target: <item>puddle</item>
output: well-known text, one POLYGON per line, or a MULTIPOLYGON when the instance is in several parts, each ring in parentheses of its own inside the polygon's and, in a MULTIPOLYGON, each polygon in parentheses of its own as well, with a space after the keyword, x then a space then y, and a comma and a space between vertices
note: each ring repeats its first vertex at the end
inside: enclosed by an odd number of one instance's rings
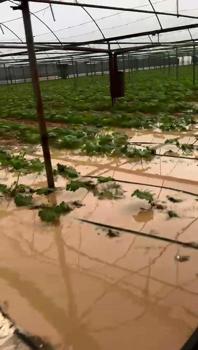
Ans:
MULTIPOLYGON (((84 157, 61 151, 53 151, 53 163, 61 162, 65 164, 75 166, 83 175, 112 176, 119 180, 132 182, 121 184, 125 192, 125 198, 117 200, 100 200, 84 189, 75 192, 57 191, 56 196, 57 202, 73 200, 81 200, 85 205, 62 217, 58 225, 47 225, 41 222, 36 211, 15 207, 13 203, 1 199, 0 222, 1 243, 0 248, 0 303, 6 302, 10 316, 22 327, 33 334, 46 338, 54 347, 69 350, 118 350, 122 349, 131 350, 133 344, 134 349, 155 350, 179 350, 198 325, 198 250, 150 238, 148 233, 184 242, 197 242, 198 204, 196 196, 178 191, 179 190, 198 194, 198 169, 196 161, 167 159, 163 161, 157 158, 148 163, 128 163, 126 159, 95 158, 84 157), (148 234, 148 238, 122 232, 111 238, 104 229, 87 223, 83 223, 78 219, 88 219, 96 222, 143 232, 148 234), (156 202, 162 205, 164 209, 151 208, 147 202, 130 196, 137 189, 151 191, 156 202), (167 213, 169 209, 176 212, 179 217, 170 219, 167 213), (175 203, 168 200, 167 196, 182 200, 175 203), (190 257, 181 263, 182 257, 190 257), (173 189, 162 189, 162 185, 173 189)), ((29 175, 21 178, 20 182, 38 187, 45 185, 45 176, 29 175)), ((12 184, 14 176, 3 171, 0 174, 1 182, 12 184)), ((65 188, 66 179, 58 179, 58 186, 65 188)))

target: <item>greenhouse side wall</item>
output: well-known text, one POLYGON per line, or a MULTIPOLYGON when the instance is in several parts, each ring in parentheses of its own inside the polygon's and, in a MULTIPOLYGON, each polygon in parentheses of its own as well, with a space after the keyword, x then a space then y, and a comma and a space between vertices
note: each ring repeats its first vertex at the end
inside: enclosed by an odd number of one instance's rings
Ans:
MULTIPOLYGON (((77 78, 81 76, 86 76, 103 75, 109 73, 109 63, 107 58, 98 60, 91 58, 89 58, 84 61, 76 61, 72 60, 63 64, 61 61, 54 62, 38 63, 38 68, 39 76, 42 80, 46 80, 73 78, 77 78)), ((132 71, 148 69, 159 69, 169 67, 177 67, 177 57, 168 57, 168 55, 160 55, 134 56, 129 54, 127 55, 122 55, 118 56, 118 69, 121 71, 132 71)), ((15 64, 10 65, 2 64, 0 67, 0 84, 13 84, 18 83, 29 82, 31 78, 30 70, 28 64, 14 65, 15 64)), ((181 57, 179 64, 180 66, 185 65, 181 57)))

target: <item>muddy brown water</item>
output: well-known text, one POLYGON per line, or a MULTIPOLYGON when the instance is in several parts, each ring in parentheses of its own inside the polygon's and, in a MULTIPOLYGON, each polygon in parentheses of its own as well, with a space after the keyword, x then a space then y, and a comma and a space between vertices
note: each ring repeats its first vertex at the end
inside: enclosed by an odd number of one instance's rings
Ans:
MULTIPOLYGON (((58 225, 48 225, 41 222, 36 211, 18 208, 12 203, 1 199, 0 214, 0 303, 7 302, 9 315, 21 326, 28 331, 45 338, 55 347, 68 350, 119 350, 123 348, 127 350, 135 349, 140 350, 179 350, 197 326, 198 320, 198 250, 193 249, 149 238, 149 233, 185 242, 198 242, 198 204, 196 200, 198 193, 198 168, 196 160, 189 160, 155 157, 150 163, 128 163, 125 159, 91 158, 68 152, 53 150, 53 164, 59 162, 75 166, 84 175, 110 175, 119 180, 127 180, 138 184, 121 183, 126 196, 119 200, 99 200, 83 188, 74 193, 59 190, 56 194, 56 202, 80 199, 85 205, 62 217, 58 225), (121 232, 118 237, 109 238, 106 230, 90 224, 79 222, 82 217, 100 223, 137 230, 148 234, 148 238, 121 232), (137 188, 150 190, 158 201, 165 206, 164 210, 151 209, 146 202, 130 197, 137 188), (173 203, 167 200, 168 195, 183 200, 179 203, 173 203), (168 210, 175 211, 179 217, 171 219, 167 215, 168 210), (189 260, 180 263, 175 256, 188 256, 189 260), (194 196, 178 190, 193 192, 194 196), (162 186, 169 187, 173 190, 163 189, 162 186), (154 185, 160 187, 151 187, 147 185, 154 185)), ((31 184, 39 187, 45 184, 45 176, 29 175, 21 179, 21 183, 31 184)), ((13 183, 13 175, 4 171, 0 171, 0 182, 13 183)), ((58 179, 58 186, 65 187, 66 179, 58 179)))

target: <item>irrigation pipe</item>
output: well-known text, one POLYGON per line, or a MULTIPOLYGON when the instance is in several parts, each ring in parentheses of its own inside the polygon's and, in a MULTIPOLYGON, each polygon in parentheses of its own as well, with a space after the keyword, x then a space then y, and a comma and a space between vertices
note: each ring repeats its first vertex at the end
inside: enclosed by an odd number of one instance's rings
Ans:
POLYGON ((198 158, 193 157, 179 156, 170 155, 160 154, 155 154, 155 156, 162 157, 167 157, 179 159, 192 160, 198 160, 198 158))
MULTIPOLYGON (((189 160, 198 160, 198 158, 194 157, 181 156, 177 156, 164 154, 162 154, 157 153, 153 156, 164 157, 177 158, 189 160)), ((158 145, 159 147, 160 148, 165 145, 164 143, 158 144, 160 143, 148 142, 142 142, 140 141, 134 142, 133 141, 128 144, 133 145, 138 145, 140 146, 145 144, 146 146, 147 144, 154 145, 158 145)), ((197 146, 196 145, 194 146, 193 144, 193 148, 197 146)))
POLYGON ((100 223, 85 219, 78 219, 79 221, 93 225, 108 229, 113 229, 111 230, 119 231, 131 234, 134 234, 142 237, 149 238, 157 240, 164 241, 170 243, 179 245, 190 248, 198 250, 198 245, 196 245, 196 243, 179 241, 162 236, 157 235, 149 234, 142 232, 114 226, 100 223))
MULTIPOLYGON (((197 198, 198 194, 196 194, 196 193, 184 190, 177 189, 166 186, 158 185, 151 184, 145 183, 136 182, 124 180, 121 180, 113 178, 113 182, 114 181, 121 183, 129 184, 134 185, 139 185, 151 187, 158 188, 160 188, 173 191, 180 192, 190 195, 195 196, 196 196, 197 198)), ((100 178, 100 175, 96 176, 92 175, 83 175, 82 178, 91 178, 96 179, 100 178)))

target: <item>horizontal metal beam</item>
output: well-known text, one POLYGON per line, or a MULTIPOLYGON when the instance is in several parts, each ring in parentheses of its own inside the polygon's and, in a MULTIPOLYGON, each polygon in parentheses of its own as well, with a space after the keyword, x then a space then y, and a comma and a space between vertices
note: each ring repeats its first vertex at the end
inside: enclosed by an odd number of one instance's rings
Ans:
MULTIPOLYGON (((141 32, 119 36, 111 37, 106 37, 106 42, 117 41, 132 38, 151 35, 154 36, 160 34, 177 31, 187 30, 188 29, 196 28, 198 27, 198 23, 194 24, 190 24, 181 26, 178 26, 166 28, 156 30, 141 32)), ((80 42, 76 42, 76 45, 79 46, 79 45, 98 44, 104 42, 104 39, 100 39, 96 40, 80 42)))
POLYGON ((122 48, 114 50, 114 53, 118 54, 117 55, 125 53, 134 51, 138 51, 144 49, 156 48, 157 47, 162 46, 161 43, 157 43, 159 44, 154 44, 139 46, 134 47, 122 48))
MULTIPOLYGON (((76 43, 72 42, 67 42, 61 41, 62 45, 58 43, 53 41, 47 41, 49 42, 40 41, 42 42, 35 41, 34 43, 37 48, 40 47, 44 47, 44 48, 48 47, 52 47, 57 50, 61 50, 63 45, 68 45, 68 46, 72 45, 76 47, 76 43)), ((3 48, 19 48, 21 47, 26 48, 26 42, 21 42, 11 41, 7 42, 3 41, 1 42, 0 40, 0 47, 3 48)), ((198 40, 198 38, 192 38, 194 39, 189 39, 174 41, 167 41, 153 42, 153 44, 158 44, 158 43, 166 45, 176 44, 190 42, 196 43, 198 40)), ((116 41, 110 44, 115 45, 119 45, 117 44, 124 45, 144 45, 152 43, 149 41, 132 41, 134 42, 126 41, 116 41)), ((104 43, 100 43, 100 44, 107 45, 107 43, 102 42, 104 43)))
POLYGON ((194 19, 198 19, 198 17, 187 15, 175 13, 171 13, 162 11, 144 10, 139 9, 135 8, 122 7, 114 6, 100 5, 84 3, 64 1, 52 0, 29 0, 32 2, 39 3, 37 2, 51 4, 64 5, 76 7, 81 7, 97 9, 110 10, 120 11, 127 12, 131 12, 147 14, 153 14, 154 16, 158 15, 167 16, 172 16, 177 17, 194 19))
MULTIPOLYGON (((60 46, 60 48, 55 47, 55 49, 53 46, 46 48, 37 48, 35 44, 35 52, 38 53, 41 51, 42 52, 44 52, 48 53, 48 51, 56 49, 54 50, 57 50, 58 49, 62 51, 74 51, 87 53, 88 51, 91 55, 91 53, 108 53, 108 50, 97 48, 99 49, 94 48, 84 47, 68 46, 64 47, 65 46, 60 46)), ((28 54, 27 49, 26 51, 22 51, 14 53, 12 53, 0 54, 0 57, 4 57, 17 56, 26 55, 28 54)))

